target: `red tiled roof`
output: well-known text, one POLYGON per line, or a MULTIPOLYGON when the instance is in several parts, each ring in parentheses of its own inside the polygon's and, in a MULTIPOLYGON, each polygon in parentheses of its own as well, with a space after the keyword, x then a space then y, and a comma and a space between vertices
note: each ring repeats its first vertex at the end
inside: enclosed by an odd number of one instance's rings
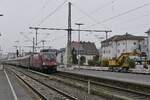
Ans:
POLYGON ((76 49, 74 50, 78 50, 78 48, 81 50, 83 50, 83 54, 86 55, 98 55, 98 52, 96 47, 94 43, 92 42, 82 42, 78 43, 80 42, 74 42, 74 40, 71 44, 71 47, 74 48, 76 49))

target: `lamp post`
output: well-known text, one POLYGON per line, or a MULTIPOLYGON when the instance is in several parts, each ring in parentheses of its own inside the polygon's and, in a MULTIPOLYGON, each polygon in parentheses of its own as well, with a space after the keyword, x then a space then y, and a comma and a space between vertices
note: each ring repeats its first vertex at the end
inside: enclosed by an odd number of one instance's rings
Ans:
MULTIPOLYGON (((0 16, 3 16, 3 14, 0 14, 0 16)), ((1 32, 0 35, 1 37, 1 32)))
POLYGON ((75 25, 78 25, 78 66, 80 70, 80 55, 79 57, 80 53, 80 26, 85 24, 79 23, 75 23, 75 25))
POLYGON ((128 33, 126 32, 125 36, 126 46, 125 44, 126 52, 127 53, 128 52, 127 47, 127 37, 128 33))
POLYGON ((46 41, 47 40, 41 40, 43 47, 43 51, 45 46, 46 45, 44 45, 46 41))
POLYGON ((20 50, 19 45, 19 41, 14 41, 16 44, 16 46, 14 46, 16 49, 16 56, 19 57, 20 50))

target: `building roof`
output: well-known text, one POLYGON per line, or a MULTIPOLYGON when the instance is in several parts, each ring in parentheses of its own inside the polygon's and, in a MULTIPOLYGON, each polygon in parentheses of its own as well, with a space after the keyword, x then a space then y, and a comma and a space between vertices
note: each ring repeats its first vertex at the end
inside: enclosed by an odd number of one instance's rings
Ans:
POLYGON ((115 41, 128 40, 145 40, 143 39, 147 37, 143 36, 136 36, 129 34, 125 33, 127 34, 121 35, 116 35, 112 37, 107 39, 107 40, 102 41, 102 43, 106 42, 115 41))
POLYGON ((84 52, 80 52, 81 55, 98 55, 98 52, 96 47, 94 43, 92 42, 83 42, 85 41, 81 42, 83 41, 79 42, 81 43, 73 41, 71 44, 71 48, 75 48, 75 50, 79 50, 78 49, 84 52))
POLYGON ((150 28, 144 33, 150 34, 150 28))

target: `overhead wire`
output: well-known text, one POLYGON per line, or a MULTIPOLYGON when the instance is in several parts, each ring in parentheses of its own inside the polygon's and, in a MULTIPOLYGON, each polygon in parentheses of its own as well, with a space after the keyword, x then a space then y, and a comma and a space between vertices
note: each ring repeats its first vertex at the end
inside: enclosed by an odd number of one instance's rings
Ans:
POLYGON ((61 4, 53 11, 42 20, 40 22, 38 26, 39 26, 47 20, 47 19, 55 14, 67 1, 68 0, 66 0, 61 4))
POLYGON ((78 7, 74 4, 72 4, 72 6, 79 10, 81 13, 85 15, 90 19, 95 22, 97 22, 97 20, 89 14, 78 7))
POLYGON ((49 2, 53 0, 45 0, 45 2, 41 8, 37 11, 35 15, 31 20, 30 24, 27 26, 30 26, 33 22, 35 20, 41 15, 41 13, 46 7, 49 3, 49 2), (39 12, 40 12, 40 13, 39 14, 39 12))
MULTIPOLYGON (((95 22, 98 22, 98 20, 97 20, 92 16, 90 15, 92 14, 89 14, 78 7, 74 4, 71 5, 78 10, 83 14, 85 15, 90 19, 95 22)), ((113 2, 118 0, 113 0, 112 2, 111 0, 111 3, 115 3, 113 2)), ((107 28, 105 27, 107 26, 103 25, 104 28, 107 28)))
POLYGON ((140 19, 142 19, 146 17, 150 16, 150 12, 148 13, 147 13, 141 16, 134 18, 129 19, 125 21, 123 21, 117 24, 124 23, 130 23, 136 21, 140 19))
POLYGON ((150 5, 150 1, 149 3, 144 4, 135 8, 131 9, 119 14, 108 18, 103 20, 102 21, 95 24, 93 24, 89 26, 88 25, 85 29, 90 27, 94 27, 93 26, 101 24, 107 22, 111 20, 113 20, 119 17, 127 14, 133 12, 142 8, 150 5))
MULTIPOLYGON (((108 2, 102 6, 97 8, 88 14, 89 15, 91 15, 98 12, 99 11, 112 4, 112 2, 115 2, 119 0, 113 0, 108 2)), ((82 16, 77 19, 74 21, 82 20, 80 19, 84 18, 84 16, 82 16)))

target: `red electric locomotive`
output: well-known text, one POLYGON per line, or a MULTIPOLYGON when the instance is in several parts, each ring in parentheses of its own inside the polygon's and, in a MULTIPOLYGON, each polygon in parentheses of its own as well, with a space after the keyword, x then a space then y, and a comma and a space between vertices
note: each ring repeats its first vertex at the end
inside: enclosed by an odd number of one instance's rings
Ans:
POLYGON ((30 57, 30 68, 37 70, 43 71, 46 72, 56 72, 57 68, 57 66, 56 55, 52 53, 46 52, 42 52, 37 54, 36 54, 30 57))
POLYGON ((54 53, 46 52, 39 52, 41 53, 37 53, 35 54, 29 55, 22 57, 18 57, 18 58, 5 61, 4 63, 17 66, 31 69, 40 71, 45 72, 51 73, 52 72, 56 72, 57 70, 57 66, 56 55, 54 53))

